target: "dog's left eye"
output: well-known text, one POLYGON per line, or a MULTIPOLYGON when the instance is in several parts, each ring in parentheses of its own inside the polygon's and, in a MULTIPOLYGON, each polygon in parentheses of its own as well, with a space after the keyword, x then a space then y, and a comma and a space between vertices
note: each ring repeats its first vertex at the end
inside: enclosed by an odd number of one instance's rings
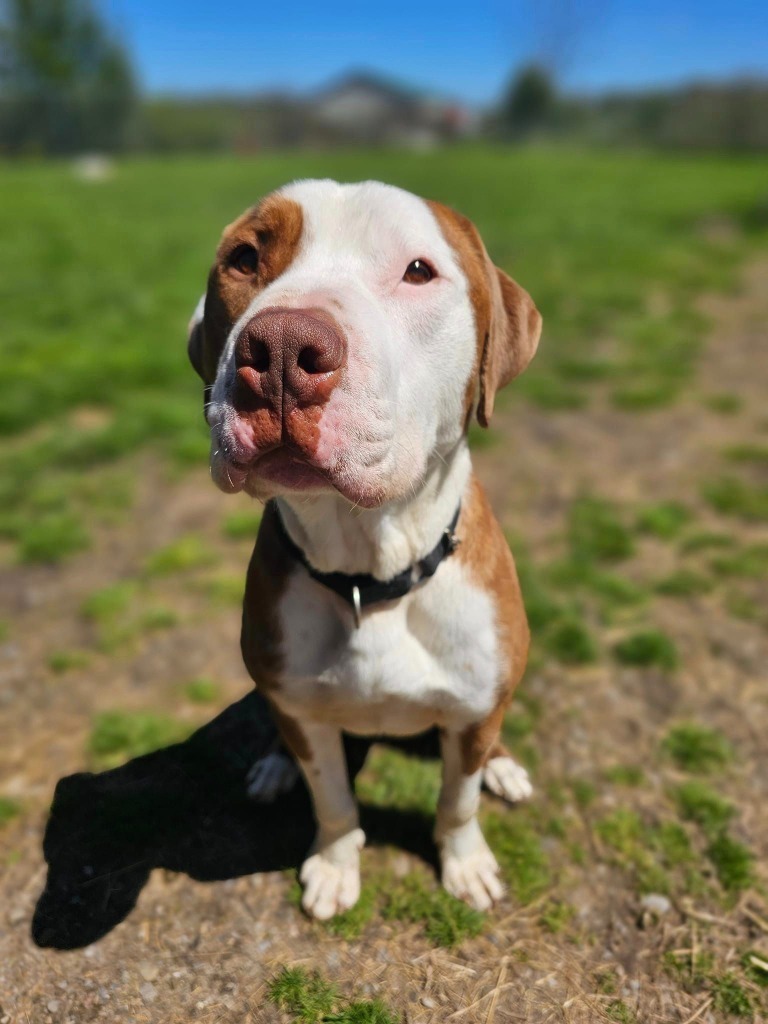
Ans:
POLYGON ((228 259, 229 266, 236 270, 238 273, 244 276, 253 276, 258 272, 259 258, 258 252, 255 247, 247 244, 241 244, 230 255, 228 259))
POLYGON ((411 262, 408 266, 403 276, 403 281, 410 284, 419 285, 425 284, 432 280, 435 275, 433 270, 427 262, 422 259, 418 259, 411 262))

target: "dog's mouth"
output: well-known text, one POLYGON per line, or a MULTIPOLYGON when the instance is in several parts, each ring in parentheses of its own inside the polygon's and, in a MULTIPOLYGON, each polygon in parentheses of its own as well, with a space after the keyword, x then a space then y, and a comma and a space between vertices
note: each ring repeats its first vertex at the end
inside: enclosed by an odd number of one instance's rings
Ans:
POLYGON ((281 445, 250 459, 239 459, 232 453, 223 453, 219 448, 213 451, 211 459, 211 474, 216 485, 227 494, 243 491, 263 500, 274 495, 295 493, 309 495, 316 493, 334 491, 355 506, 366 508, 378 507, 386 497, 379 488, 371 488, 351 479, 345 473, 337 473, 317 465, 308 457, 290 446, 281 445))
POLYGON ((263 480, 290 490, 307 491, 334 486, 328 474, 297 452, 285 447, 279 447, 261 456, 250 466, 250 471, 263 480))

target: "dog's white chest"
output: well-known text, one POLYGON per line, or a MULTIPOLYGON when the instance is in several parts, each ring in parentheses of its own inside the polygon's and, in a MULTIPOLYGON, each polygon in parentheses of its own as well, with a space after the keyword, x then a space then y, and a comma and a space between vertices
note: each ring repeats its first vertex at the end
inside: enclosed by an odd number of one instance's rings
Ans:
POLYGON ((280 607, 285 671, 275 698, 286 711, 336 724, 349 732, 403 734, 418 732, 435 724, 460 728, 485 716, 495 705, 500 672, 499 649, 493 603, 485 592, 472 583, 459 560, 448 560, 441 565, 434 577, 406 597, 365 611, 360 627, 355 627, 351 608, 347 608, 302 571, 292 574, 280 607))

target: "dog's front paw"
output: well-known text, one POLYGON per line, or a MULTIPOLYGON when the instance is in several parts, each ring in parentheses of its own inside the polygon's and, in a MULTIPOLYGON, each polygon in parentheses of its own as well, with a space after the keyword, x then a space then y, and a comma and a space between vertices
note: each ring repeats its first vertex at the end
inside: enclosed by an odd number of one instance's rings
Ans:
POLYGON ((499 867, 494 856, 482 835, 476 822, 470 822, 463 828, 442 838, 440 845, 442 869, 442 883, 448 892, 479 910, 484 911, 503 896, 504 888, 499 877, 499 867))
POLYGON ((492 757, 486 764, 483 771, 483 782, 490 791, 508 801, 514 803, 529 799, 534 791, 526 769, 520 765, 510 756, 505 756, 492 757))
POLYGON ((366 839, 362 830, 357 828, 319 849, 306 859, 300 871, 300 880, 304 887, 302 907, 311 916, 321 920, 326 920, 352 907, 358 900, 360 893, 360 852, 366 839))

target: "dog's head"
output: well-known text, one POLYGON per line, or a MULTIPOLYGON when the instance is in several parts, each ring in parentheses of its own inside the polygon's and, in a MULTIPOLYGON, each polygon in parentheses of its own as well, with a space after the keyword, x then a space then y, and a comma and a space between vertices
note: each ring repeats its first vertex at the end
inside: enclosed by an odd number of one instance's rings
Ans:
POLYGON ((206 386, 206 415, 212 435, 211 463, 214 480, 225 491, 245 490, 257 497, 335 490, 354 504, 372 508, 406 496, 416 488, 433 459, 444 457, 460 440, 474 411, 483 427, 490 422, 496 391, 523 370, 535 353, 542 321, 529 295, 491 262, 473 223, 448 208, 378 182, 344 185, 324 180, 296 182, 272 194, 225 229, 208 281, 208 289, 190 324, 189 355, 206 386))

